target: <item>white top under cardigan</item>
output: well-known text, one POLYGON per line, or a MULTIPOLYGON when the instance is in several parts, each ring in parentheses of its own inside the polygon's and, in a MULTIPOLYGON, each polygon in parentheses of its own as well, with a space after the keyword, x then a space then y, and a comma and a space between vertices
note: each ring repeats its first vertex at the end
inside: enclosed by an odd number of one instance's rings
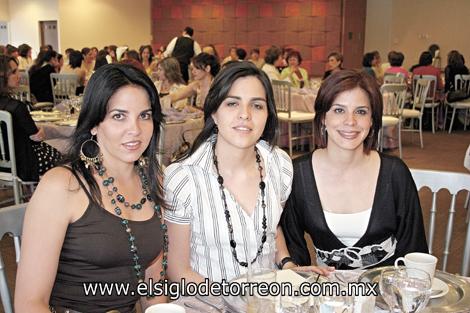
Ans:
MULTIPOLYGON (((168 222, 180 224, 189 224, 191 228, 190 243, 190 264, 192 269, 204 277, 208 277, 212 281, 230 280, 246 273, 246 268, 239 265, 235 260, 232 254, 227 223, 224 213, 224 205, 222 200, 213 159, 212 138, 205 143, 190 157, 178 163, 172 164, 165 169, 164 185, 165 199, 169 209, 165 210, 165 218, 168 222)), ((274 265, 274 257, 275 249, 274 238, 283 207, 290 193, 293 175, 292 162, 288 155, 277 147, 272 149, 267 142, 261 141, 256 145, 264 163, 265 175, 262 180, 266 183, 265 196, 267 223, 267 240, 263 248, 262 254, 257 260, 254 266, 274 265)), ((262 232, 262 219, 261 196, 259 192, 256 207, 251 217, 244 211, 227 189, 224 189, 228 208, 230 212, 238 259, 243 262, 247 262, 248 246, 250 253, 248 260, 253 259, 261 242, 262 232)))

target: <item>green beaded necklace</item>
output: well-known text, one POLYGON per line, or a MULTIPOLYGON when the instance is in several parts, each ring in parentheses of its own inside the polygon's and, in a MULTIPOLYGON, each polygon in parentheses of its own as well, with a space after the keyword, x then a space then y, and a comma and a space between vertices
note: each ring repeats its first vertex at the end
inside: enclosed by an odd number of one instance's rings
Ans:
MULTIPOLYGON (((134 264, 133 266, 138 282, 143 282, 143 269, 139 262, 139 257, 137 253, 138 250, 135 242, 135 238, 129 225, 129 220, 121 217, 122 213, 119 203, 123 203, 126 208, 128 208, 140 210, 147 201, 152 201, 151 197, 148 191, 148 180, 145 174, 143 166, 138 166, 138 172, 142 185, 142 192, 143 196, 139 202, 131 205, 126 201, 124 196, 118 193, 118 188, 114 184, 115 179, 113 177, 106 175, 106 168, 100 164, 97 169, 98 170, 98 174, 103 180, 102 184, 107 190, 107 194, 111 199, 110 201, 114 208, 115 213, 122 219, 121 224, 128 235, 130 250, 134 264), (114 199, 113 196, 114 194, 117 194, 114 199)), ((165 277, 168 263, 167 261, 168 249, 168 241, 167 226, 164 222, 160 205, 155 204, 154 209, 161 222, 161 228, 163 235, 163 247, 162 270, 160 273, 160 281, 163 281, 165 277)))

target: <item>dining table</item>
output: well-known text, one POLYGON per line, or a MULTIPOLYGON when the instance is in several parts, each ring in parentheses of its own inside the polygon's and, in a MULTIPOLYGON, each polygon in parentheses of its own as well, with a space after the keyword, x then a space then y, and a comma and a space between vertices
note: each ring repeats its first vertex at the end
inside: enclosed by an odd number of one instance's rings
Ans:
MULTIPOLYGON (((421 313, 456 312, 470 312, 470 277, 464 277, 440 271, 436 271, 436 277, 442 279, 448 287, 448 291, 443 295, 430 299, 427 305, 421 313)), ((185 313, 209 312, 238 313, 247 312, 246 303, 246 299, 242 300, 233 296, 216 296, 206 295, 202 296, 198 295, 183 296, 172 302, 185 308, 185 313)), ((372 278, 375 283, 378 275, 386 267, 369 270, 337 270, 330 274, 324 281, 335 282, 340 284, 356 282, 371 282, 367 280, 372 278)), ((346 310, 341 312, 354 313, 385 313, 390 312, 387 306, 381 296, 377 297, 373 296, 354 298, 354 310, 346 310)), ((314 273, 310 273, 311 277, 319 275, 314 273)), ((305 277, 309 276, 305 273, 301 273, 305 277)), ((380 292, 377 285, 377 292, 380 292)))
MULTIPOLYGON (((191 144, 202 129, 204 124, 202 113, 196 112, 166 112, 165 122, 163 124, 163 145, 161 149, 163 165, 168 165, 175 157, 181 149, 181 147, 186 147, 185 143, 191 144)), ((44 130, 46 143, 52 146, 62 153, 66 153, 69 147, 70 141, 75 131, 77 120, 77 115, 67 115, 60 111, 56 110, 51 112, 35 111, 31 112, 36 124, 44 130)))

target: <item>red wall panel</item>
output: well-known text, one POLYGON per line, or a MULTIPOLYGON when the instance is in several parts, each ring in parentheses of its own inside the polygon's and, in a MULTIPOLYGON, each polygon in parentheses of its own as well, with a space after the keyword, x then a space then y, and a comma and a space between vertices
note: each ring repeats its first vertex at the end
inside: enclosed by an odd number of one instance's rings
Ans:
MULTIPOLYGON (((264 1, 250 0, 152 0, 151 4, 152 34, 153 39, 152 44, 156 47, 165 46, 171 38, 179 35, 184 27, 189 26, 193 27, 195 31, 195 39, 202 45, 213 44, 222 58, 226 56, 231 46, 243 47, 248 51, 257 46, 263 55, 265 50, 272 45, 285 46, 298 49, 301 53, 304 60, 302 65, 309 71, 310 75, 320 76, 325 69, 326 57, 331 51, 342 51, 345 43, 343 33, 347 33, 348 29, 344 29, 345 20, 350 25, 364 24, 365 18, 365 10, 355 8, 354 12, 345 10, 345 6, 356 6, 365 7, 365 0, 360 0, 356 3, 349 0, 268 0, 264 1)), ((355 46, 354 58, 360 58, 363 48, 355 46)))

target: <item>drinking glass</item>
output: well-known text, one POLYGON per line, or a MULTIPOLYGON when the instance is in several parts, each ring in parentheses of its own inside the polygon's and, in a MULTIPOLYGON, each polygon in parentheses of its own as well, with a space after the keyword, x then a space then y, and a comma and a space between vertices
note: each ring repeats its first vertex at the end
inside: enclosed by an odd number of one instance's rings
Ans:
POLYGON ((429 274, 422 270, 409 268, 396 268, 382 271, 379 283, 380 293, 392 312, 414 313, 421 312, 428 303, 432 284, 429 274))
MULTIPOLYGON (((253 296, 248 296, 247 306, 248 304, 247 313, 266 313, 275 311, 276 302, 276 298, 268 295, 269 296, 260 295, 255 288, 253 296)), ((262 283, 271 284, 276 282, 276 270, 269 268, 252 268, 250 273, 248 273, 248 282, 256 284, 262 283)))
POLYGON ((354 297, 345 295, 322 295, 317 298, 317 313, 354 313, 354 297))
POLYGON ((291 284, 292 288, 292 293, 285 295, 281 295, 280 300, 280 313, 304 313, 309 312, 310 308, 310 295, 300 295, 300 284, 291 284))

